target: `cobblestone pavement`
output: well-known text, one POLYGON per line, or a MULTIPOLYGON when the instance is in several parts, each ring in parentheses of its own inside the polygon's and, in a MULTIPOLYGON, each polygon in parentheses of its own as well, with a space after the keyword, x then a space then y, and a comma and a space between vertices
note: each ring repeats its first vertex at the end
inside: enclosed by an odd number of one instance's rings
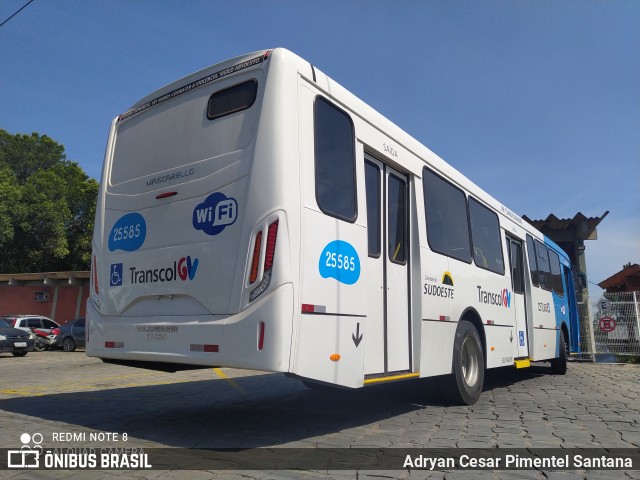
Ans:
MULTIPOLYGON (((350 448, 640 448, 640 366, 607 364, 571 363, 566 376, 552 376, 542 365, 519 371, 508 369, 488 372, 483 393, 477 404, 469 407, 447 406, 433 392, 428 380, 382 385, 353 391, 308 389, 300 381, 283 375, 228 369, 206 369, 169 374, 104 364, 79 352, 35 352, 22 359, 0 354, 0 448, 19 448, 22 433, 41 433, 44 448, 141 448, 162 447, 247 449, 259 447, 350 448), (119 441, 89 440, 91 432, 119 432, 119 441), (84 434, 83 441, 61 441, 61 434, 84 434)), ((577 478, 640 478, 640 471, 466 471, 432 472, 422 470, 338 471, 135 471, 20 471, 0 470, 0 478, 34 478, 97 479, 108 478, 207 479, 211 478, 260 479, 285 478, 438 478, 455 479, 478 478, 570 479, 577 478)))

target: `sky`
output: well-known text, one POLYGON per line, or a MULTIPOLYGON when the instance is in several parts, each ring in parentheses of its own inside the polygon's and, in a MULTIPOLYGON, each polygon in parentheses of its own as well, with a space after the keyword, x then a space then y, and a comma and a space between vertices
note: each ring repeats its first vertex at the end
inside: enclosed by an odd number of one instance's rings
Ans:
MULTIPOLYGON (((640 263, 640 0, 556 0, 346 1, 262 0, 256 1, 170 0, 35 0, 0 28, 0 128, 12 133, 44 133, 65 146, 67 158, 78 162, 89 176, 99 179, 111 120, 151 92, 190 73, 240 54, 282 46, 305 58, 439 155, 509 208, 532 219, 543 219, 552 213, 561 218, 572 218, 578 211, 591 218, 610 212, 598 228, 598 240, 586 242, 587 272, 592 295, 601 291, 595 284, 618 272, 626 262, 640 263)), ((0 23, 24 5, 28 0, 0 0, 0 23)))

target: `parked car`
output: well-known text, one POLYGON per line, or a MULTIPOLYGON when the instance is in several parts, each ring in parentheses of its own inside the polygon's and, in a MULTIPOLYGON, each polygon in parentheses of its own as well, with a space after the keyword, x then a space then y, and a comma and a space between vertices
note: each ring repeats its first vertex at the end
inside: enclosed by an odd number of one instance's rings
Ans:
POLYGON ((26 356, 28 352, 33 350, 34 340, 34 334, 23 331, 25 330, 13 328, 9 322, 5 320, 0 320, 0 352, 9 352, 13 354, 13 356, 20 357, 26 356))
POLYGON ((10 315, 2 317, 2 318, 9 321, 12 327, 24 330, 31 333, 34 329, 38 329, 47 332, 60 327, 56 322, 46 317, 38 315, 10 315))
POLYGON ((85 346, 85 318, 79 318, 62 326, 56 340, 56 345, 65 351, 68 352, 74 351, 77 347, 84 348, 85 346))

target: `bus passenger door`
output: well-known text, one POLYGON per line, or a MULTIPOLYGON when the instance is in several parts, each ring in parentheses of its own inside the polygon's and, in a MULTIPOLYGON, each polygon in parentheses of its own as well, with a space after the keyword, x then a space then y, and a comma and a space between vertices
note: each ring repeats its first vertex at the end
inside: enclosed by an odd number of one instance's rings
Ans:
POLYGON ((377 376, 395 372, 403 372, 411 369, 410 358, 409 278, 408 225, 408 178, 389 166, 365 155, 365 174, 367 209, 368 255, 367 262, 367 335, 365 353, 365 375, 377 376))
POLYGON ((509 255, 513 294, 513 303, 515 308, 517 339, 517 358, 524 358, 529 356, 529 346, 524 281, 524 267, 523 242, 507 235, 507 244, 509 255))

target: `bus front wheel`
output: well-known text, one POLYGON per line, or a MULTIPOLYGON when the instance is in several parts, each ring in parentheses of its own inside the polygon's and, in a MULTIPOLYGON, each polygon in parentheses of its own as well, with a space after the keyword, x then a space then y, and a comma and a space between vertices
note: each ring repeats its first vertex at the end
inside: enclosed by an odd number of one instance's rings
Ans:
POLYGON ((482 391, 484 376, 484 356, 480 336, 472 323, 463 319, 458 325, 455 337, 453 355, 453 373, 442 378, 441 389, 446 398, 453 403, 471 405, 477 401, 482 391))

